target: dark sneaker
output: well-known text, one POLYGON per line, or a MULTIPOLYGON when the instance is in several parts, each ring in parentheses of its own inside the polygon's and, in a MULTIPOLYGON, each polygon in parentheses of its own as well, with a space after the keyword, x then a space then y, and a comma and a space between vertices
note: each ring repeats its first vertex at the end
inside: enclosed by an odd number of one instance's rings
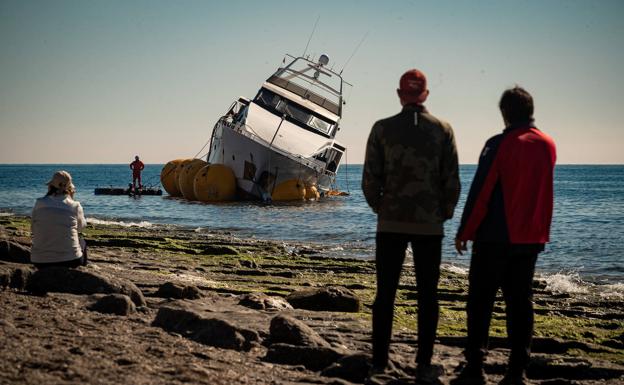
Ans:
POLYGON ((524 372, 518 373, 513 373, 507 372, 503 378, 498 384, 501 385, 527 385, 531 384, 524 372))
POLYGON ((478 366, 470 365, 466 365, 462 370, 459 375, 450 381, 450 385, 487 385, 487 378, 484 371, 482 367, 478 366))
POLYGON ((371 366, 368 373, 368 376, 372 376, 385 373, 386 369, 386 367, 376 366, 371 366))
POLYGON ((431 384, 441 384, 439 377, 444 374, 444 370, 441 365, 423 364, 419 364, 416 369, 416 384, 424 384, 422 385, 431 384))

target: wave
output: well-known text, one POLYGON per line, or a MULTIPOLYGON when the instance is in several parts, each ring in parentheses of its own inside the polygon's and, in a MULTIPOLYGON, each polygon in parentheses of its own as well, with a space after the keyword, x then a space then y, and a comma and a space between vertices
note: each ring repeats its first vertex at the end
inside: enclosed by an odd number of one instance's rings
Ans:
POLYGON ((609 299, 615 299, 624 300, 624 283, 620 283, 612 284, 600 285, 598 286, 599 290, 599 296, 609 299))
POLYGON ((546 284, 546 289, 555 293, 584 294, 589 292, 589 284, 581 279, 579 274, 575 272, 566 273, 562 272, 551 274, 546 274, 540 277, 546 284))
POLYGON ((7 217, 14 216, 14 214, 10 212, 0 212, 0 217, 7 217))
MULTIPOLYGON (((598 296, 603 299, 616 300, 624 300, 624 282, 610 283, 594 283, 583 280, 578 272, 558 272, 552 274, 544 273, 540 274, 535 277, 536 280, 544 282, 546 286, 545 290, 558 294, 562 294, 598 296)), ((441 269, 460 275, 467 275, 469 268, 453 264, 443 263, 441 269)))
POLYGON ((619 300, 624 299, 624 283, 620 282, 614 283, 595 283, 584 281, 578 272, 560 272, 552 274, 544 274, 540 277, 546 284, 546 289, 555 293, 563 293, 579 295, 583 295, 598 296, 604 299, 614 299, 619 300))
POLYGON ((125 227, 139 227, 148 228, 153 226, 153 223, 147 221, 133 222, 116 221, 110 220, 104 220, 96 218, 88 217, 87 222, 91 224, 108 225, 113 225, 125 227))

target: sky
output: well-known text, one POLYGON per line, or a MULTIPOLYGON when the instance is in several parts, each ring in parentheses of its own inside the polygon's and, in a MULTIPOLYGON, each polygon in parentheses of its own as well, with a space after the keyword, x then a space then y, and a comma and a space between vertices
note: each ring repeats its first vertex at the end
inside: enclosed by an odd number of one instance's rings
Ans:
POLYGON ((430 92, 426 105, 431 113, 453 125, 461 164, 474 164, 486 139, 504 129, 497 105, 502 91, 518 83, 534 96, 536 125, 556 140, 559 164, 624 164, 624 133, 620 116, 624 103, 624 1, 323 1, 236 1, 83 0, 67 1, 0 0, 0 163, 127 163, 137 154, 147 163, 164 163, 173 159, 194 157, 210 137, 212 127, 238 96, 253 97, 264 80, 275 71, 285 54, 302 55, 317 18, 318 23, 307 53, 316 56, 326 53, 335 69, 341 69, 365 36, 342 75, 351 84, 337 139, 348 147, 347 163, 363 163, 366 140, 373 122, 401 111, 395 92, 402 72, 415 67, 427 74, 430 92))

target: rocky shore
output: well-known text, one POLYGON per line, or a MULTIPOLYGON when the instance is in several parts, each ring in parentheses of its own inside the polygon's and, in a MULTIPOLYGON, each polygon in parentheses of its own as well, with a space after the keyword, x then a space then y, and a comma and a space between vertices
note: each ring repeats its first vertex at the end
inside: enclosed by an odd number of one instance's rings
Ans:
MULTIPOLYGON (((239 239, 229 234, 158 225, 149 228, 91 225, 85 230, 91 264, 77 269, 52 268, 38 271, 28 264, 30 241, 29 218, 0 216, 0 384, 362 384, 367 373, 370 348, 370 310, 375 291, 374 265, 370 261, 328 258, 319 246, 250 239, 239 239)), ((544 282, 535 281, 536 322, 532 361, 527 375, 536 384, 624 384, 624 300, 594 296, 582 297, 548 291, 544 282)), ((465 334, 466 275, 444 270, 440 283, 441 314, 435 360, 445 371, 440 380, 445 384, 456 375, 465 334)), ((413 383, 416 336, 416 292, 412 269, 404 269, 397 300, 390 372, 376 379, 379 383, 398 384, 413 383)), ((503 376, 508 353, 505 342, 504 305, 498 301, 494 312, 486 371, 492 384, 503 376)))

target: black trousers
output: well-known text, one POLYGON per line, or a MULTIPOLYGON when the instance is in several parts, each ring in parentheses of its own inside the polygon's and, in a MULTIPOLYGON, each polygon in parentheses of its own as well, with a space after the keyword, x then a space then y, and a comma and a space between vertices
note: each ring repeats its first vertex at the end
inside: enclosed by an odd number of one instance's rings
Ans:
POLYGON ((442 236, 400 234, 396 233, 377 233, 376 242, 376 262, 377 292, 373 307, 373 365, 377 367, 386 367, 388 360, 388 353, 392 330, 395 297, 408 243, 411 243, 414 259, 417 287, 418 315, 418 351, 416 359, 417 364, 427 364, 431 362, 439 314, 437 292, 440 270, 442 236))
POLYGON ((532 284, 538 253, 543 249, 543 245, 516 245, 497 243, 474 242, 470 266, 468 303, 467 301, 468 335, 465 356, 469 364, 481 367, 487 353, 489 329, 494 303, 498 289, 501 288, 506 306, 506 324, 509 344, 511 351, 508 370, 512 372, 520 372, 527 368, 530 356, 530 346, 533 333, 534 317, 532 295, 532 284))

